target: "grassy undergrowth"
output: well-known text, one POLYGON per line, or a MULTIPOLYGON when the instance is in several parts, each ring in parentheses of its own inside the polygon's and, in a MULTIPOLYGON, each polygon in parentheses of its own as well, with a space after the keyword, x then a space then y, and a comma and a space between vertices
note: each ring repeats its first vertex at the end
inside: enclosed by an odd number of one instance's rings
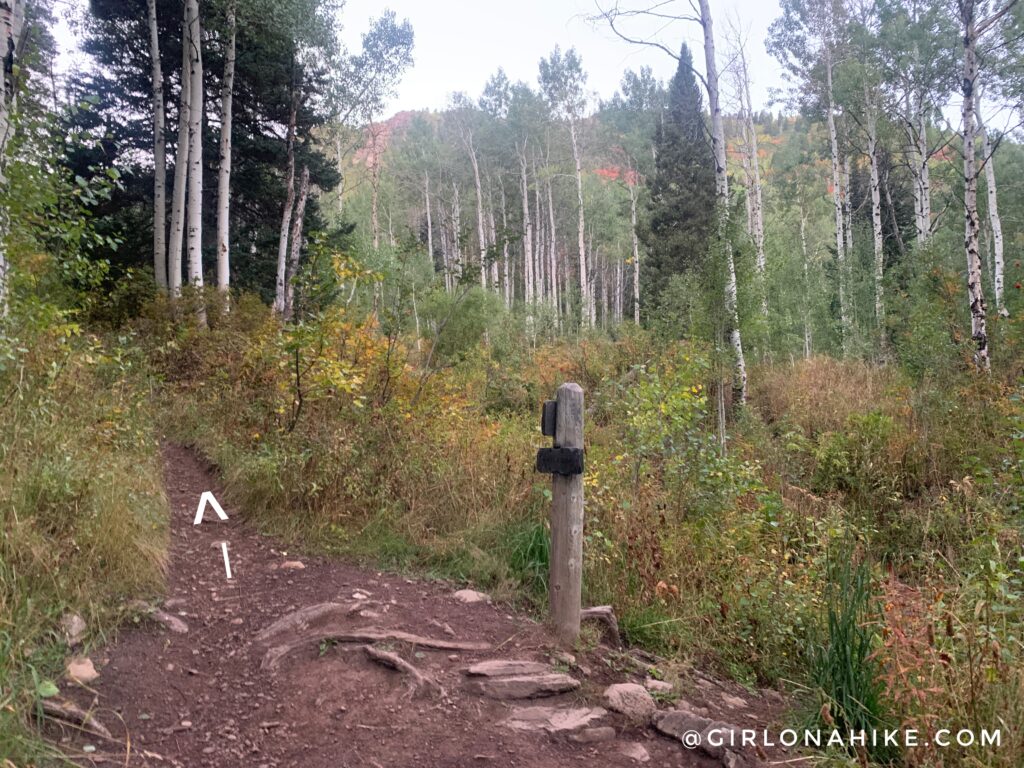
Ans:
POLYGON ((548 552, 548 480, 533 473, 534 450, 545 443, 537 424, 537 407, 565 380, 581 382, 588 399, 585 555, 585 601, 614 604, 626 639, 689 663, 714 666, 745 682, 783 683, 800 692, 818 722, 1004 727, 1001 749, 915 754, 935 765, 1018 765, 1023 722, 1020 594, 1021 410, 1010 383, 963 374, 956 383, 910 380, 895 370, 824 358, 756 370, 752 404, 736 425, 728 455, 716 443, 711 391, 719 375, 702 349, 636 332, 533 347, 513 321, 489 331, 489 345, 455 345, 429 357, 372 324, 351 322, 338 312, 282 330, 263 308, 245 297, 207 333, 174 326, 158 308, 145 321, 151 361, 165 378, 161 396, 165 428, 219 465, 232 501, 263 528, 319 549, 474 582, 503 596, 543 605, 548 552), (839 550, 858 566, 857 578, 836 579, 828 561, 839 550), (857 676, 841 666, 855 655, 873 665, 857 676))
POLYGON ((104 344, 93 338, 79 337, 73 323, 50 323, 45 331, 7 326, 12 333, 0 346, 0 677, 0 753, 9 765, 36 765, 55 754, 39 737, 30 717, 41 696, 54 695, 68 648, 59 627, 63 614, 76 612, 87 622, 86 646, 100 641, 115 627, 126 600, 160 590, 166 551, 166 503, 147 390, 140 386, 142 356, 125 351, 125 345, 104 344))

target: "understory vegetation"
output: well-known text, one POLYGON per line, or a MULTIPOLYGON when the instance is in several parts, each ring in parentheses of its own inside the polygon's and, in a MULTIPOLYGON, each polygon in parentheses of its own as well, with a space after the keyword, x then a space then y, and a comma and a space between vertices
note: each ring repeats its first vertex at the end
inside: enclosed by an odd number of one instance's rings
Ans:
POLYGON ((221 469, 232 502, 266 530, 323 551, 365 557, 375 563, 465 580, 542 612, 547 596, 549 480, 532 472, 535 449, 545 444, 538 425, 539 404, 563 381, 579 381, 588 397, 584 603, 614 605, 627 641, 698 667, 710 665, 750 685, 779 685, 798 694, 811 720, 851 727, 1002 727, 1001 748, 913 752, 920 763, 1014 765, 1022 753, 1021 561, 1022 406, 1014 379, 963 373, 954 381, 909 377, 898 369, 823 357, 756 368, 751 402, 723 451, 718 439, 711 389, 722 379, 706 349, 625 327, 618 334, 531 345, 516 316, 486 320, 488 344, 466 344, 424 368, 425 354, 381 333, 375 320, 349 321, 340 311, 281 330, 256 300, 242 300, 208 332, 170 323, 162 306, 146 317, 141 338, 157 339, 148 352, 163 381, 159 396, 165 426, 175 438, 195 446, 221 469))

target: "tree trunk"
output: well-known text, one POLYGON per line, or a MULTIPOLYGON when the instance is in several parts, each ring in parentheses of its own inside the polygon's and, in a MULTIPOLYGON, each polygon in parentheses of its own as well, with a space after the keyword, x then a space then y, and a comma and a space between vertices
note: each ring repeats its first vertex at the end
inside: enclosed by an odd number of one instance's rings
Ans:
POLYGON ((799 207, 800 240, 801 244, 803 275, 803 291, 802 312, 804 344, 804 357, 809 358, 812 353, 812 336, 810 322, 810 296, 809 263, 806 233, 807 217, 806 210, 801 199, 799 207))
POLYGON ((848 352, 850 325, 846 291, 846 266, 844 232, 844 218, 841 173, 841 162, 839 154, 837 130, 835 120, 835 106, 833 88, 833 66, 830 48, 826 44, 825 49, 826 56, 827 126, 829 132, 832 178, 832 192, 835 220, 836 260, 837 265, 840 318, 841 344, 844 356, 848 352))
POLYGON ((634 322, 638 327, 640 323, 640 265, 639 238, 637 232, 638 217, 637 212, 637 198, 636 179, 631 179, 628 185, 630 196, 632 252, 633 262, 633 308, 634 322))
POLYGON ((464 133, 463 139, 468 153, 472 168, 476 195, 477 232, 478 238, 480 281, 482 287, 487 288, 487 266, 486 262, 487 250, 487 244, 485 230, 484 209, 478 161, 473 142, 472 132, 467 129, 464 133))
MULTIPOLYGON (((0 28, 4 37, 6 50, 3 92, 0 102, 0 185, 7 187, 6 158, 8 146, 15 130, 11 115, 15 106, 18 88, 15 73, 15 67, 20 66, 19 52, 24 32, 25 0, 8 0, 0 4, 0 28)), ((10 269, 7 253, 7 239, 10 229, 9 213, 4 207, 0 212, 0 318, 7 315, 9 302, 8 291, 8 284, 10 269)))
POLYGON ((232 165, 232 107, 236 52, 236 37, 237 29, 234 0, 230 1, 227 7, 228 38, 223 77, 221 107, 220 162, 218 173, 217 248, 217 286, 220 291, 226 293, 230 284, 230 254, 229 250, 230 228, 230 180, 232 165))
POLYGON ((523 221, 523 251, 524 273, 524 300, 529 308, 535 300, 534 294, 533 257, 532 251, 533 245, 533 227, 530 213, 527 164, 524 144, 523 148, 519 153, 520 175, 520 183, 523 221))
POLYGON ((549 226, 549 249, 548 254, 551 283, 552 303, 554 307, 556 316, 556 326, 560 328, 562 312, 560 301, 560 287, 558 277, 557 241, 555 212, 553 204, 553 192, 549 174, 546 186, 548 204, 549 226))
POLYGON ((510 273, 510 256, 508 232, 507 203, 503 177, 499 182, 501 205, 502 229, 501 237, 502 243, 502 261, 503 265, 502 276, 502 291, 506 307, 510 309, 512 305, 512 288, 513 284, 510 273))
MULTIPOLYGON (((191 72, 189 124, 189 155, 187 217, 188 269, 189 283, 200 292, 203 286, 202 241, 203 148, 204 78, 201 47, 202 35, 198 0, 187 0, 190 11, 190 43, 192 63, 191 72)), ((197 323, 201 326, 206 326, 206 312, 201 295, 197 307, 197 323)))
POLYGON ((867 116, 867 150, 870 166, 870 173, 873 237, 874 259, 875 307, 875 316, 877 327, 882 328, 884 321, 884 291, 883 287, 884 263, 880 181, 877 146, 877 117, 872 109, 867 116))
POLYGON ((456 280, 461 280, 463 276, 463 269, 460 237, 461 239, 461 206, 459 189, 457 184, 453 179, 452 183, 453 191, 452 216, 452 232, 451 241, 452 251, 453 289, 455 285, 456 280))
POLYGON ((286 298, 284 316, 284 320, 292 320, 294 313, 294 290, 295 278, 298 272, 303 242, 303 235, 304 216, 310 185, 310 173, 308 167, 304 165, 302 169, 297 200, 290 230, 290 256, 288 262, 286 285, 286 298))
POLYGON ((167 260, 168 284, 171 297, 180 296, 182 280, 182 254, 184 239, 187 177, 189 162, 189 114, 191 106, 191 70, 189 6, 186 2, 184 8, 182 30, 182 68, 180 80, 179 119, 172 198, 170 229, 167 260))
POLYGON ((766 264, 762 184, 761 179, 757 135, 753 115, 749 71, 743 46, 739 45, 739 50, 741 67, 742 89, 747 137, 747 147, 751 180, 750 206, 751 210, 751 232, 755 247, 756 259, 756 267, 760 283, 762 306, 762 314, 767 318, 768 312, 766 264))
POLYGON ((738 314, 737 281, 733 251, 729 239, 729 197, 724 126, 719 96, 719 84, 712 19, 708 0, 699 0, 700 19, 703 30, 707 85, 712 126, 712 140, 716 171, 717 217, 718 221, 717 234, 725 253, 727 273, 725 303, 726 313, 731 325, 730 340, 734 353, 734 368, 733 389, 736 402, 740 405, 745 404, 747 391, 747 376, 738 314))
POLYGON ((977 185, 978 177, 975 160, 975 102, 974 89, 978 75, 978 66, 976 50, 977 36, 974 0, 960 0, 960 18, 962 26, 964 50, 962 92, 963 153, 964 157, 965 252, 967 263, 967 279, 971 320, 971 335, 976 345, 975 364, 979 370, 989 371, 990 361, 986 321, 986 309, 983 291, 979 241, 980 223, 977 208, 977 185))
POLYGON ((1009 315, 1005 306, 1004 295, 1004 242, 1000 215, 998 210, 997 187, 994 162, 995 144, 987 130, 981 116, 981 96, 979 88, 976 103, 976 119, 979 133, 981 137, 987 196, 987 209, 991 233, 991 241, 993 260, 993 291, 997 312, 1005 318, 1009 315))
POLYGON ((153 261, 155 278, 158 286, 162 292, 166 293, 168 286, 166 228, 166 166, 165 111, 162 68, 160 59, 159 36, 156 11, 156 0, 147 0, 153 101, 154 167, 153 251, 153 261))
POLYGON ((432 266, 434 262, 433 227, 430 194, 429 174, 424 170, 424 198, 427 232, 427 242, 428 254, 432 266))
POLYGON ((579 272, 581 296, 581 327, 594 327, 596 312, 593 297, 589 289, 588 266, 585 245, 585 221, 581 157, 578 142, 576 121, 571 119, 569 124, 571 141, 574 160, 577 186, 578 222, 578 242, 579 272))
POLYGON ((285 175, 286 193, 283 209, 278 248, 274 308, 275 313, 283 317, 286 310, 287 266, 288 243, 289 231, 295 199, 295 139, 299 92, 292 82, 291 102, 286 140, 286 168, 285 175))

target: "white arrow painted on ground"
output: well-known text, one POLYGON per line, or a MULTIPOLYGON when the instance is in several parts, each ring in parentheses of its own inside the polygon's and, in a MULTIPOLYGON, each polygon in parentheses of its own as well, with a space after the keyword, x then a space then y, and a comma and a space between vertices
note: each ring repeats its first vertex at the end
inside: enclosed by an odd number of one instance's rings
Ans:
POLYGON ((226 520, 229 518, 211 492, 206 491, 202 493, 194 520, 194 525, 198 525, 202 522, 207 503, 211 506, 220 520, 226 520))
POLYGON ((223 555, 226 574, 227 579, 231 580, 232 574, 228 554, 227 546, 227 542, 222 542, 221 544, 223 555))

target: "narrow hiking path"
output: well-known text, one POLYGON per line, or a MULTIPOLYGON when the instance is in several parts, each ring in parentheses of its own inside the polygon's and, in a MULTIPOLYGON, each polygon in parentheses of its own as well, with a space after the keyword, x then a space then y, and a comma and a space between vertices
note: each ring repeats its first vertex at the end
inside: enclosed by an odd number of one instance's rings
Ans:
MULTIPOLYGON (((643 680, 643 676, 616 668, 596 652, 578 660, 562 657, 541 624, 484 601, 462 602, 449 584, 382 573, 335 561, 286 553, 241 521, 237 510, 226 507, 230 520, 222 523, 209 510, 201 526, 192 525, 200 494, 221 489, 210 471, 187 449, 169 445, 164 451, 167 492, 172 514, 168 587, 162 617, 124 630, 112 644, 91 653, 99 677, 86 685, 66 682, 60 687, 67 699, 93 714, 112 734, 109 740, 48 720, 50 734, 82 765, 171 766, 232 768, 446 766, 630 766, 645 762, 659 766, 717 766, 723 762, 656 733, 639 719, 604 710, 607 684, 643 680), (509 668, 484 667, 485 676, 468 677, 466 667, 491 660, 532 662, 509 668), (227 540, 233 577, 227 581, 220 544, 227 540), (430 649, 430 642, 453 647, 430 649), (540 699, 535 694, 563 691, 540 699)), ((709 690, 718 684, 703 678, 696 693, 723 700, 735 711, 732 722, 766 724, 778 709, 770 699, 709 690)))

